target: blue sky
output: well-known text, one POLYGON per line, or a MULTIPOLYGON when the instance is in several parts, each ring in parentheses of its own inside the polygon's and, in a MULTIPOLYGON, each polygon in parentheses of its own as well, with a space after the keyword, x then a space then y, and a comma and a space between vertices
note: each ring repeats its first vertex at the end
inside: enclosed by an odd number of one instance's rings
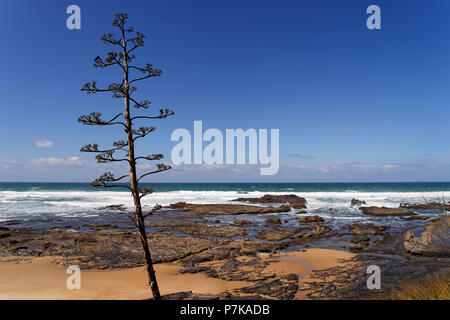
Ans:
POLYGON ((238 181, 264 182, 269 181, 309 182, 342 181, 450 181, 449 107, 450 95, 450 2, 444 0, 422 1, 322 1, 108 1, 6 1, 2 3, 0 24, 2 35, 0 93, 2 98, 0 104, 0 181, 90 181, 109 167, 95 164, 92 154, 79 154, 79 148, 84 144, 96 142, 105 147, 123 136, 119 128, 84 127, 75 121, 79 115, 95 111, 110 115, 123 111, 121 101, 110 98, 109 94, 86 95, 79 90, 83 83, 96 79, 100 85, 120 78, 120 74, 112 69, 97 69, 92 66, 94 56, 107 54, 109 48, 100 41, 101 35, 115 31, 111 24, 115 13, 128 12, 130 25, 147 35, 145 46, 136 51, 137 63, 151 63, 163 70, 161 78, 148 80, 139 87, 139 97, 151 99, 154 108, 169 107, 176 111, 176 116, 156 123, 157 131, 139 145, 138 150, 145 154, 157 152, 165 154, 170 163, 171 132, 178 127, 193 130, 193 120, 203 120, 203 128, 276 128, 280 129, 280 172, 273 176, 259 176, 257 168, 249 166, 182 166, 147 181, 193 182, 238 181), (66 7, 75 3, 81 7, 81 30, 67 30, 66 25, 66 7), (381 30, 367 30, 365 9, 373 3, 381 7, 381 30))

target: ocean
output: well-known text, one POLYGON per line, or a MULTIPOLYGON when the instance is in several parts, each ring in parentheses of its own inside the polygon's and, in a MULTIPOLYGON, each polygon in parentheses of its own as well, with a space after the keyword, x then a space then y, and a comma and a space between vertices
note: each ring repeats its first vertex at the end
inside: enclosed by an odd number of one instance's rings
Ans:
MULTIPOLYGON (((229 203, 233 199, 240 197, 259 197, 265 194, 293 194, 306 198, 309 213, 318 215, 331 220, 336 224, 360 220, 374 220, 374 218, 366 216, 356 209, 350 207, 350 201, 354 198, 366 201, 368 206, 378 206, 397 207, 402 203, 416 203, 428 201, 450 201, 450 183, 152 183, 142 185, 154 188, 155 193, 142 199, 144 208, 149 208, 156 204, 167 205, 181 201, 193 203, 229 203)), ((116 188, 104 190, 90 187, 88 183, 0 183, 0 222, 13 220, 30 221, 57 221, 63 222, 78 220, 100 221, 104 222, 115 218, 118 213, 98 209, 109 205, 122 204, 132 210, 133 204, 130 192, 116 188)), ((288 221, 299 217, 293 212, 276 214, 288 221)), ((400 218, 375 218, 381 222, 395 225, 400 218)), ((248 216, 242 218, 264 222, 264 217, 248 216)), ((223 217, 224 220, 237 218, 223 217)), ((438 214, 430 211, 429 215, 438 214)))

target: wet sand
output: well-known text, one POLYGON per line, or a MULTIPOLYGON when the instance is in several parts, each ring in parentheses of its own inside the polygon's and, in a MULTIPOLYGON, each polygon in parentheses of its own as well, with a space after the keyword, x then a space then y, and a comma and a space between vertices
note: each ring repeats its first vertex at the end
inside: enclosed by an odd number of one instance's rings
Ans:
MULTIPOLYGON (((280 255, 280 261, 270 264, 267 268, 267 270, 274 271, 278 274, 297 273, 299 276, 299 287, 302 282, 311 280, 310 276, 313 270, 321 270, 333 267, 342 264, 341 259, 349 259, 356 255, 355 254, 343 251, 327 249, 309 249, 305 251, 296 251, 288 253, 289 254, 280 255)), ((299 290, 293 299, 298 299, 302 300, 307 298, 306 295, 308 291, 299 290)))
MULTIPOLYGON (((0 299, 146 299, 151 297, 146 281, 146 275, 143 267, 111 270, 81 270, 81 290, 67 290, 66 285, 67 278, 71 275, 66 273, 66 268, 58 263, 58 258, 52 257, 25 258, 17 259, 10 257, 0 259, 0 299)), ((190 291, 200 294, 218 294, 224 292, 232 292, 236 289, 250 285, 250 282, 240 281, 227 281, 215 278, 211 278, 201 273, 189 274, 177 274, 181 267, 174 263, 155 264, 161 295, 179 292, 190 291)), ((281 274, 296 273, 300 275, 299 282, 307 278, 311 271, 331 267, 339 264, 339 259, 351 258, 353 254, 341 251, 322 249, 309 249, 305 251, 296 251, 285 254, 275 255, 280 261, 270 263, 265 269, 281 274)), ((295 298, 304 298, 300 291, 295 298)))

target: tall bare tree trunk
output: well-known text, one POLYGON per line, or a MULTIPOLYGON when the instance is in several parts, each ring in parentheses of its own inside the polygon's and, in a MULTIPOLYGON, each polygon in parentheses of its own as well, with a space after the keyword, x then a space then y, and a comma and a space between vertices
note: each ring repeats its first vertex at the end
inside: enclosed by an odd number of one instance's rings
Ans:
POLYGON ((145 260, 148 277, 154 300, 160 300, 161 298, 152 261, 147 238, 139 193, 136 172, 136 164, 134 150, 134 144, 133 135, 131 131, 132 127, 132 123, 130 113, 129 84, 128 79, 128 59, 124 32, 122 29, 122 34, 123 52, 124 56, 123 60, 124 68, 124 84, 126 93, 125 98, 125 119, 128 130, 127 128, 128 155, 130 164, 130 179, 135 208, 135 221, 137 226, 145 260))
POLYGON ((136 57, 130 53, 135 49, 144 45, 145 35, 139 32, 133 37, 126 38, 125 33, 135 31, 132 27, 125 27, 128 17, 126 13, 116 14, 112 25, 121 29, 121 37, 115 38, 113 34, 106 34, 100 39, 105 43, 120 46, 121 51, 110 51, 105 59, 98 56, 94 59, 94 67, 105 68, 111 66, 119 66, 124 73, 120 83, 113 82, 105 89, 98 89, 95 81, 85 83, 81 89, 88 94, 100 92, 112 92, 113 98, 124 97, 125 111, 118 114, 108 121, 101 118, 102 113, 94 112, 79 117, 78 121, 84 125, 96 125, 100 126, 119 125, 124 126, 127 137, 127 141, 120 140, 113 143, 113 148, 104 150, 99 149, 97 144, 89 144, 82 147, 79 151, 97 153, 96 159, 98 163, 107 163, 121 161, 128 161, 130 172, 116 178, 112 172, 106 172, 90 183, 91 186, 99 188, 111 188, 116 187, 125 188, 131 191, 135 207, 135 214, 131 217, 135 223, 143 250, 149 284, 155 301, 161 299, 150 251, 144 222, 145 218, 151 215, 162 207, 156 204, 150 212, 143 213, 141 203, 143 197, 152 193, 152 188, 139 188, 139 181, 148 175, 170 170, 172 166, 162 163, 157 163, 155 170, 137 175, 136 161, 140 160, 157 161, 163 158, 163 154, 153 154, 146 156, 135 156, 135 140, 144 137, 155 129, 154 127, 145 127, 133 128, 133 119, 164 119, 175 113, 167 108, 159 110, 159 115, 144 115, 132 116, 130 112, 130 102, 134 103, 133 107, 137 109, 147 109, 150 104, 150 100, 137 101, 131 96, 137 88, 133 86, 135 82, 155 77, 159 77, 162 71, 147 63, 145 67, 138 67, 130 62, 136 57), (127 184, 116 184, 114 183, 128 177, 130 178, 131 187, 127 184), (126 155, 119 158, 113 157, 116 151, 125 151, 126 155), (139 71, 143 73, 141 77, 133 78, 133 72, 139 71), (126 49, 128 44, 130 48, 126 49))

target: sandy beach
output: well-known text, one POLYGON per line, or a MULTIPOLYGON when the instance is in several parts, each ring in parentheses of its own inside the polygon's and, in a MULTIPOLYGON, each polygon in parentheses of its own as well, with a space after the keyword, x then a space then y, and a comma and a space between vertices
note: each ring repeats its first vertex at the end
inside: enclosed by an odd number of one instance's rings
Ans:
MULTIPOLYGON (((150 291, 146 285, 146 276, 143 267, 109 270, 81 270, 81 289, 67 290, 66 281, 69 276, 64 266, 58 263, 61 260, 57 257, 45 257, 15 258, 9 257, 0 259, 0 299, 147 299, 151 297, 150 291)), ((241 288, 249 285, 248 281, 229 281, 207 277, 204 273, 178 273, 181 268, 177 263, 160 263, 155 266, 162 295, 188 291, 199 294, 217 294, 225 292, 234 293, 235 289, 241 288)), ((269 263, 264 272, 275 272, 278 276, 295 273, 299 275, 299 282, 305 280, 313 270, 318 270, 340 265, 340 260, 351 258, 354 254, 342 251, 323 249, 309 249, 305 251, 295 251, 285 254, 279 254, 262 259, 278 260, 269 263)), ((304 299, 304 295, 299 291, 295 298, 304 299)))
MULTIPOLYGON (((170 205, 146 221, 147 235, 162 299, 271 299, 280 300, 303 299, 371 299, 376 296, 389 295, 391 291, 402 287, 401 281, 423 279, 431 273, 441 274, 449 269, 448 246, 442 240, 448 237, 449 217, 445 215, 435 218, 411 211, 417 206, 411 205, 393 208, 370 206, 350 210, 361 212, 365 220, 357 222, 351 220, 341 226, 333 216, 309 213, 306 199, 293 195, 284 196, 266 195, 260 198, 236 199, 237 204, 192 204, 181 202, 170 205), (379 266, 383 280, 381 290, 376 292, 367 287, 368 267, 374 265, 379 266), (392 228, 389 222, 401 224, 401 228, 392 228), (273 201, 279 201, 280 206, 273 206, 273 201), (281 211, 276 216, 272 210, 281 211)), ((18 220, 10 220, 0 224, 0 299, 151 299, 139 238, 129 221, 118 220, 116 224, 95 222, 88 220, 64 219, 59 224, 52 221, 25 222, 18 220), (71 274, 66 273, 66 268, 73 264, 81 269, 81 289, 67 290, 66 283, 71 274)), ((350 206, 357 202, 354 198, 350 206)))

